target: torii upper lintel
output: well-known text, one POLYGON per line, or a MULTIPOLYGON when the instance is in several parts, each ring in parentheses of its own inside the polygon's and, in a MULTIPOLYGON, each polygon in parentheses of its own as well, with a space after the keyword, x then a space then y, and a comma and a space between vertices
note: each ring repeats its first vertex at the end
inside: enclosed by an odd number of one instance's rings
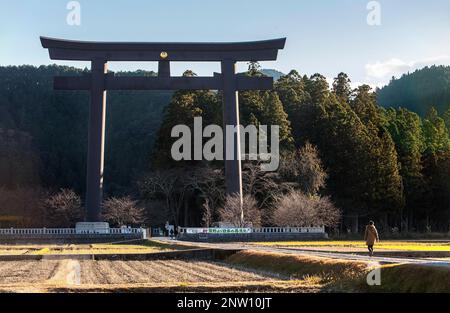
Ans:
POLYGON ((64 40, 45 37, 41 37, 41 43, 43 47, 49 49, 50 58, 56 60, 67 60, 90 61, 94 59, 102 59, 106 61, 159 61, 163 60, 168 61, 221 61, 227 59, 236 61, 265 61, 276 60, 277 56, 279 50, 284 48, 286 38, 260 41, 223 43, 222 42, 196 43, 153 43, 131 42, 97 42, 64 40), (163 52, 167 54, 160 54, 163 52))

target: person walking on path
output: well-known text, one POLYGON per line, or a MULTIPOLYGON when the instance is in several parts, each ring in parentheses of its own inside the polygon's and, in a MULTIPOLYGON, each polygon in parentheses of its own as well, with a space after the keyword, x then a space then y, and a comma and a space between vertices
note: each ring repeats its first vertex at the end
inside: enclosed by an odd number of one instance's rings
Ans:
POLYGON ((373 221, 369 221, 369 225, 366 226, 364 238, 368 247, 370 257, 371 256, 373 256, 373 249, 375 242, 379 242, 379 238, 378 233, 373 221))

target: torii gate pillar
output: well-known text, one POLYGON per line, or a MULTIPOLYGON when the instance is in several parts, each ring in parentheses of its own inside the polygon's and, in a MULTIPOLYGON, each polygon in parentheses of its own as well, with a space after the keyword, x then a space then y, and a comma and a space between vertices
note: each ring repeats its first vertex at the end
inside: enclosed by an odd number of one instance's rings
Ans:
POLYGON ((225 175, 226 195, 240 195, 241 211, 241 219, 243 219, 242 207, 243 203, 242 178, 241 161, 240 133, 239 122, 239 110, 238 95, 236 81, 236 63, 230 60, 221 61, 221 69, 223 80, 223 87, 222 91, 223 103, 223 108, 224 140, 225 144, 224 149, 225 159, 225 175), (226 138, 227 130, 226 132, 227 126, 235 127, 235 131, 231 142, 229 138, 226 138), (229 158, 228 151, 228 149, 232 149, 233 151, 231 160, 229 158))
POLYGON ((104 157, 105 135, 106 98, 105 74, 107 73, 107 62, 101 59, 96 59, 91 62, 91 72, 92 82, 90 92, 90 102, 89 115, 88 138, 87 172, 86 205, 87 211, 86 220, 90 222, 97 222, 101 221, 101 206, 103 190, 104 157))

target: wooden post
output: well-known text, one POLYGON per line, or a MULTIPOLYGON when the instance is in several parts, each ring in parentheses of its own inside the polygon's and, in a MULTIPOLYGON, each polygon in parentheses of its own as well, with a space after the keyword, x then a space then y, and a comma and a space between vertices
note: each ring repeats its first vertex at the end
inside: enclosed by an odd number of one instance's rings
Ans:
POLYGON ((97 222, 101 220, 101 208, 103 185, 104 151, 105 137, 105 124, 106 104, 105 75, 107 72, 107 62, 102 59, 97 59, 91 61, 91 88, 89 118, 88 143, 87 170, 86 210, 87 209, 86 221, 91 222, 97 222))
POLYGON ((162 78, 166 78, 169 79, 170 77, 170 62, 166 60, 163 60, 158 62, 158 77, 162 78))
POLYGON ((242 212, 243 202, 242 180, 241 163, 240 134, 239 125, 239 109, 236 72, 236 62, 231 60, 225 60, 221 62, 221 68, 223 80, 223 86, 222 90, 223 104, 224 144, 224 152, 226 196, 237 195, 240 197, 241 211, 241 221, 243 221, 243 210, 242 212), (233 135, 232 145, 233 149, 233 155, 232 159, 227 159, 227 148, 231 148, 227 142, 231 141, 227 139, 227 124, 237 128, 233 135))

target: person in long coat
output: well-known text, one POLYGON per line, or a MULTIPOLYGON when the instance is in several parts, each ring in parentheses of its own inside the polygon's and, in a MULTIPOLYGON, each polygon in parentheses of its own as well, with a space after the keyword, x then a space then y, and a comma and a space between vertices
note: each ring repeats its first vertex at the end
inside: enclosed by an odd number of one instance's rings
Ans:
POLYGON ((370 220, 369 225, 366 226, 364 238, 368 247, 370 257, 371 256, 373 256, 374 244, 379 241, 379 237, 378 232, 375 226, 373 221, 371 221, 370 220))

